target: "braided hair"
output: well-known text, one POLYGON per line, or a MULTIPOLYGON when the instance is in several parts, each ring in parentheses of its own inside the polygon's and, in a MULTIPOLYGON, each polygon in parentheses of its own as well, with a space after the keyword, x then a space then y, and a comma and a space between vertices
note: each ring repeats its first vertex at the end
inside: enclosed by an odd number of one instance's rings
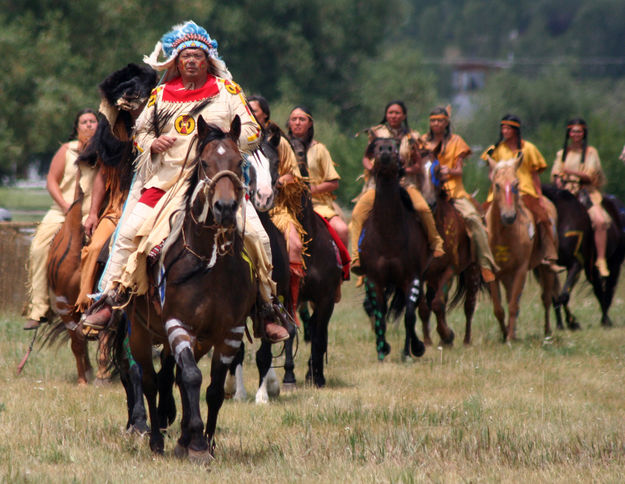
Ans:
POLYGON ((584 119, 580 118, 575 118, 567 122, 567 126, 565 138, 562 155, 562 163, 565 160, 567 155, 571 129, 575 126, 582 126, 584 133, 582 143, 582 149, 581 160, 580 164, 583 165, 585 160, 586 153, 588 145, 588 128, 586 123, 584 119))

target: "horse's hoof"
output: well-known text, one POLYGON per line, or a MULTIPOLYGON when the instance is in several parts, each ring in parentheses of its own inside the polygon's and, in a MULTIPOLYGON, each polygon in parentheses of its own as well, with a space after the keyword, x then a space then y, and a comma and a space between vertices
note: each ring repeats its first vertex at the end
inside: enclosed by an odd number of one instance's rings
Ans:
POLYGON ((112 380, 110 377, 100 378, 102 377, 97 377, 94 381, 94 386, 98 387, 103 386, 107 386, 112 384, 112 380))
POLYGON ((129 424, 126 430, 126 434, 137 436, 142 438, 149 434, 149 428, 145 422, 137 424, 129 424))
POLYGON ((189 452, 187 447, 182 446, 178 443, 176 443, 176 445, 174 449, 174 456, 180 459, 183 459, 187 457, 189 452))
POLYGON ((425 346, 422 341, 417 340, 412 342, 410 348, 411 354, 412 356, 417 358, 423 356, 425 352, 425 346))
POLYGON ((455 338, 455 333, 450 328, 448 336, 445 338, 441 338, 442 343, 447 346, 452 346, 455 338))
POLYGON ((602 318, 601 323, 602 326, 607 328, 608 327, 613 327, 613 323, 609 317, 607 316, 606 316, 602 318))
POLYGON ((204 450, 194 450, 189 448, 187 457, 190 462, 206 466, 210 465, 214 459, 214 457, 208 448, 204 450))
POLYGON ((379 346, 378 353, 378 359, 379 361, 383 361, 386 356, 391 353, 390 352, 391 348, 389 344, 385 341, 380 345, 377 346, 379 346))
POLYGON ((282 387, 282 391, 285 393, 291 393, 297 390, 295 382, 291 383, 284 383, 283 381, 282 387))

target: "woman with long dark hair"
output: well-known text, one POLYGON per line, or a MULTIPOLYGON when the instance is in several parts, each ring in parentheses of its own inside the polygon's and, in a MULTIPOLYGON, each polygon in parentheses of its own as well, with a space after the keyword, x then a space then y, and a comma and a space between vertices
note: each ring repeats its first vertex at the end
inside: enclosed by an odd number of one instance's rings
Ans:
POLYGON ((440 144, 441 146, 438 158, 440 165, 440 171, 444 184, 444 188, 454 206, 463 217, 471 238, 475 244, 477 258, 481 269, 482 277, 486 283, 494 281, 497 268, 488 243, 488 238, 482 218, 464 187, 462 178, 464 161, 471 153, 470 147, 458 134, 452 133, 450 122, 450 108, 438 107, 432 110, 429 117, 429 131, 422 138, 428 149, 433 150, 440 144))
MULTIPOLYGON (((566 269, 557 265, 558 253, 554 235, 553 225, 544 204, 539 174, 546 169, 547 165, 541 153, 534 144, 522 138, 521 121, 518 117, 512 114, 506 114, 500 122, 500 136, 496 144, 489 147, 482 155, 482 159, 487 160, 489 156, 496 162, 504 161, 516 158, 519 153, 523 153, 523 161, 517 172, 521 197, 526 207, 532 214, 541 242, 541 249, 544 256, 542 263, 549 266, 555 272, 560 272, 566 269)), ((492 192, 488 194, 487 202, 491 202, 493 197, 492 192)))
POLYGON ((414 208, 419 214, 419 218, 426 231, 429 245, 435 258, 444 255, 443 241, 438 232, 430 208, 419 191, 411 180, 413 169, 410 159, 412 146, 419 138, 419 133, 409 128, 406 117, 407 111, 404 102, 395 100, 388 103, 385 108, 385 114, 380 124, 368 129, 369 145, 363 159, 363 165, 365 169, 365 185, 352 212, 350 227, 352 246, 351 254, 352 262, 352 272, 357 275, 361 275, 358 246, 358 241, 364 224, 372 210, 375 198, 375 184, 373 178, 369 174, 373 167, 373 156, 369 149, 373 141, 377 138, 395 138, 399 144, 399 157, 404 169, 405 176, 402 182, 411 199, 414 208))
MULTIPOLYGON (((80 185, 85 197, 83 203, 83 225, 87 224, 91 207, 91 193, 96 170, 93 164, 82 162, 78 163, 77 159, 95 132, 98 124, 96 113, 91 109, 83 109, 76 114, 69 141, 61 145, 53 157, 47 177, 47 189, 53 199, 53 203, 36 230, 30 249, 29 260, 29 284, 30 294, 29 305, 26 313, 27 321, 23 329, 36 329, 43 322, 47 322, 47 316, 50 308, 48 284, 46 271, 49 248, 53 238, 65 220, 65 216, 74 199, 77 176, 80 180, 80 185)), ((97 218, 89 221, 91 227, 97 218)))
POLYGON ((602 194, 600 190, 605 181, 598 152, 595 147, 588 145, 588 126, 582 118, 574 118, 567 123, 565 139, 563 148, 557 152, 551 174, 553 182, 560 188, 565 189, 578 196, 587 209, 593 227, 595 244, 597 251, 597 259, 595 264, 601 277, 608 277, 610 273, 605 259, 607 240, 607 230, 611 222, 611 218, 602 206, 602 194))

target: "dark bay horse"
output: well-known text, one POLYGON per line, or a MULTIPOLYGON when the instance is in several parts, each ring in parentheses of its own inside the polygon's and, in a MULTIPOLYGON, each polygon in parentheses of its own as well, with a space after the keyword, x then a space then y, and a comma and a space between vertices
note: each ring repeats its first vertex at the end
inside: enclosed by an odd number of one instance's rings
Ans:
POLYGON ((601 278, 595 266, 596 253, 591 222, 586 209, 576 196, 565 190, 561 190, 551 185, 543 185, 543 192, 554 204, 558 212, 559 263, 567 268, 567 276, 564 286, 554 299, 554 306, 558 327, 563 328, 560 307, 564 308, 567 326, 571 329, 579 329, 580 325, 568 306, 571 292, 583 269, 602 310, 601 323, 604 327, 613 325, 608 313, 611 304, 625 254, 625 235, 623 231, 625 224, 625 211, 622 204, 617 198, 610 195, 604 195, 603 206, 612 219, 607 236, 608 240, 606 254, 610 274, 609 278, 601 278))
POLYGON ((449 286, 456 277, 457 283, 456 292, 449 305, 450 308, 464 299, 465 327, 464 345, 469 345, 471 341, 471 326, 478 292, 481 286, 480 268, 472 255, 471 243, 463 217, 454 207, 448 198, 441 179, 440 164, 437 159, 439 146, 433 152, 423 147, 416 147, 417 185, 432 211, 438 231, 444 241, 445 256, 432 260, 424 275, 427 290, 419 305, 419 314, 422 320, 424 341, 426 345, 431 345, 429 326, 429 319, 431 311, 435 313, 437 320, 437 330, 443 343, 451 344, 454 336, 453 331, 447 326, 446 315, 449 286))
MULTIPOLYGON (((76 361, 79 385, 87 384, 92 368, 89 357, 87 341, 79 325, 81 313, 76 310, 75 303, 79 293, 80 285, 80 275, 81 252, 85 244, 85 232, 82 223, 82 208, 84 196, 77 178, 76 184, 75 199, 67 213, 65 220, 60 229, 52 240, 48 256, 47 273, 52 311, 60 318, 61 323, 51 326, 45 338, 47 343, 51 343, 64 336, 69 336, 71 343, 71 349, 76 361)), ((109 378, 108 363, 104 346, 98 347, 98 370, 96 375, 97 381, 104 381, 109 378)), ((98 337, 101 343, 106 344, 107 335, 103 333, 98 337)))
POLYGON ((395 307, 397 315, 405 307, 404 321, 406 334, 403 355, 422 356, 426 348, 415 333, 416 311, 424 274, 430 255, 424 230, 418 220, 410 199, 399 183, 401 169, 397 143, 394 139, 377 138, 372 143, 372 150, 375 159, 373 173, 376 180, 375 199, 372 211, 363 227, 359 243, 361 267, 366 279, 366 299, 373 312, 377 356, 381 362, 390 352, 390 346, 385 339, 387 310, 387 296, 389 291, 395 292, 397 305, 395 307))
MULTIPOLYGON (((343 271, 339 251, 328 228, 327 222, 314 210, 310 191, 305 191, 302 197, 302 209, 298 218, 306 233, 304 260, 306 271, 301 283, 299 297, 299 314, 304 326, 305 339, 311 342, 311 353, 307 365, 306 382, 320 388, 325 386, 326 382, 324 371, 324 356, 327 352, 328 328, 335 304, 335 296, 342 281, 343 271), (308 312, 309 303, 312 308, 312 314, 308 312)), ((293 337, 285 343, 285 376, 282 383, 293 386, 297 383, 293 371, 293 337)), ((300 139, 292 138, 291 143, 297 158, 301 174, 305 179, 309 177, 305 145, 300 139)))
POLYGON ((607 257, 607 261, 610 272, 610 276, 606 279, 600 278, 597 270, 593 263, 590 273, 590 279, 595 295, 599 302, 602 312, 601 325, 608 327, 614 325, 608 315, 608 311, 611 305, 619 278, 621 267, 625 257, 625 206, 622 201, 613 195, 607 194, 603 198, 602 205, 611 217, 612 221, 608 230, 608 242, 606 251, 607 257))
POLYGON ((558 222, 557 226, 559 246, 558 251, 558 263, 568 269, 564 285, 560 287, 559 281, 556 277, 556 286, 553 300, 556 317, 557 327, 563 329, 561 310, 563 307, 565 314, 565 318, 568 328, 573 330, 581 328, 578 322, 568 306, 572 290, 582 273, 591 274, 594 263, 594 252, 593 233, 590 219, 585 208, 574 195, 566 190, 562 190, 552 185, 543 185, 542 190, 544 195, 552 201, 558 213, 558 222))
POLYGON ((489 244, 500 270, 496 274, 496 281, 489 284, 494 308, 494 313, 502 330, 504 341, 510 341, 516 338, 516 323, 519 313, 521 297, 528 271, 534 270, 542 289, 541 296, 545 313, 545 322, 544 331, 546 337, 551 334, 549 313, 556 276, 549 268, 541 264, 542 255, 538 249, 539 239, 531 213, 525 206, 519 192, 518 185, 517 170, 523 161, 522 154, 514 159, 499 162, 489 159, 491 170, 493 200, 486 214, 486 221, 488 230, 489 244), (508 324, 505 323, 505 311, 501 303, 499 281, 503 284, 506 291, 508 307, 508 324))
MULTIPOLYGON (((150 447, 155 452, 164 452, 164 440, 160 429, 162 414, 157 407, 157 396, 167 398, 171 389, 158 379, 152 363, 152 344, 163 344, 174 357, 178 368, 176 379, 181 392, 182 408, 181 434, 174 454, 205 462, 213 457, 217 417, 224 398, 224 383, 228 366, 233 361, 245 332, 245 321, 256 302, 257 284, 249 258, 243 250, 243 240, 236 226, 236 214, 244 195, 244 188, 241 181, 243 160, 236 144, 240 133, 240 121, 237 115, 233 121, 228 134, 205 123, 202 117, 198 120, 198 136, 197 155, 184 210, 173 224, 172 231, 163 250, 161 266, 165 275, 159 286, 163 295, 160 312, 156 310, 150 295, 134 300, 127 309, 131 317, 130 348, 142 371, 142 382, 150 417, 150 447), (206 392, 208 415, 205 429, 200 415, 199 400, 202 375, 195 362, 212 349, 211 380, 206 392)), ((165 373, 171 374, 171 367, 165 373)))

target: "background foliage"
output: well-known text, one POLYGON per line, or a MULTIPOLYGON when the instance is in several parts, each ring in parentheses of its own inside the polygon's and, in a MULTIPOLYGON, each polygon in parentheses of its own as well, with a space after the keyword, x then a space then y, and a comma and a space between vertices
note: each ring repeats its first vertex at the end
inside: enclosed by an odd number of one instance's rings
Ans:
MULTIPOLYGON (((283 126, 291 106, 302 103, 312 107, 319 139, 328 145, 343 178, 339 195, 344 206, 359 189, 355 179, 361 171, 360 160, 365 142, 364 137, 354 138, 355 133, 380 121, 385 104, 393 98, 407 101, 410 125, 422 131, 427 128, 427 114, 434 105, 457 105, 451 78, 454 62, 460 58, 494 62, 503 67, 489 75, 485 88, 467 94, 470 110, 455 110, 454 127, 477 151, 498 139, 498 120, 509 111, 521 116, 524 136, 536 143, 550 164, 562 144, 566 119, 580 115, 590 123, 591 143, 598 147, 608 178, 607 189, 625 197, 625 189, 617 184, 625 169, 617 159, 624 141, 625 113, 620 109, 625 93, 625 58, 621 57, 625 36, 625 4, 617 0, 522 0, 510 3, 474 0, 443 0, 433 3, 422 0, 296 0, 245 0, 224 4, 213 1, 81 0, 34 0, 24 4, 0 0, 0 46, 4 59, 0 83, 0 178, 5 184, 25 175, 28 166, 34 164, 44 173, 53 153, 69 134, 74 113, 83 106, 98 107, 97 85, 108 73, 130 62, 139 62, 171 24, 191 18, 204 25, 220 43, 220 52, 233 74, 248 94, 261 93, 270 100, 274 120, 283 126)), ((485 188, 485 168, 478 163, 470 163, 464 178, 469 191, 485 188)))

